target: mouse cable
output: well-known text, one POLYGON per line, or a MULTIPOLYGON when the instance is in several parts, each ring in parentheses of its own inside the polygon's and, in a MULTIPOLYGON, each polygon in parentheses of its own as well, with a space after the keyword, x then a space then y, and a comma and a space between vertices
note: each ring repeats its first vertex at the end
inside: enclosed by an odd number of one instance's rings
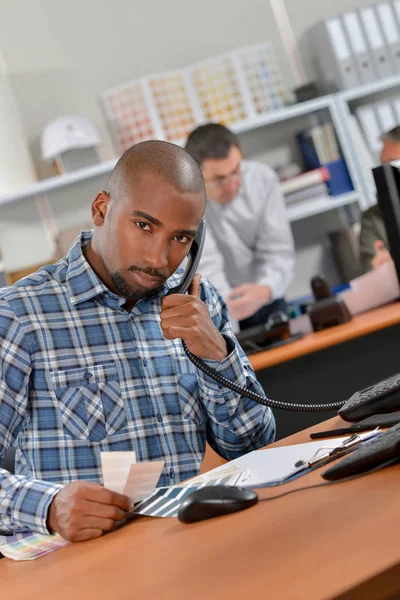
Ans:
POLYGON ((271 408, 299 412, 323 412, 335 410, 339 410, 345 403, 344 401, 340 402, 325 404, 300 404, 278 401, 270 399, 257 393, 242 387, 231 381, 206 364, 204 361, 192 353, 187 346, 184 340, 181 340, 185 352, 191 362, 199 369, 218 383, 228 388, 242 396, 252 399, 258 403, 271 408))
MULTIPOLYGON (((259 502, 267 501, 281 498, 288 495, 307 490, 324 487, 347 482, 354 480, 373 473, 376 471, 395 464, 399 462, 399 459, 396 457, 385 462, 375 466, 370 469, 366 471, 337 480, 333 481, 328 481, 324 483, 316 484, 310 486, 306 486, 290 490, 277 495, 266 498, 259 498, 259 502)), ((256 487, 248 489, 265 489, 269 487, 276 487, 274 486, 269 486, 264 486, 256 487)))

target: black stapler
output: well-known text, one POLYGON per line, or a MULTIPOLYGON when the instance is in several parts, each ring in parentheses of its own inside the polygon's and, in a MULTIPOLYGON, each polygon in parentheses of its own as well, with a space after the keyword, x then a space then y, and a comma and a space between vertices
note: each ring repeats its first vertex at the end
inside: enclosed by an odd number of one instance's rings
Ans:
POLYGON ((282 311, 278 311, 271 314, 268 318, 265 324, 260 325, 243 330, 236 334, 236 338, 246 353, 251 354, 282 345, 300 338, 302 334, 291 335, 289 325, 289 317, 282 311))
POLYGON ((314 332, 322 329, 345 323, 351 320, 351 315, 346 305, 342 299, 332 294, 331 289, 326 279, 320 276, 316 276, 311 279, 311 286, 315 300, 315 302, 308 306, 307 312, 308 312, 314 332))

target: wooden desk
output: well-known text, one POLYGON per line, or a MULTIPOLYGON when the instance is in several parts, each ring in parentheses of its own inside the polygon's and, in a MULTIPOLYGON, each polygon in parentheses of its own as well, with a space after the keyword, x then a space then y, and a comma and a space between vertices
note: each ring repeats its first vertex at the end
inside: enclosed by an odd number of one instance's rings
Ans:
POLYGON ((250 361, 255 371, 270 367, 290 360, 352 340, 395 325, 400 324, 400 303, 397 302, 386 306, 381 307, 366 313, 356 316, 348 323, 305 335, 302 339, 289 344, 250 356, 250 361))
MULTIPOLYGON (((398 499, 400 464, 353 481, 300 491, 272 501, 266 501, 288 490, 325 483, 319 474, 324 467, 289 484, 259 491, 261 502, 256 506, 240 513, 190 525, 183 525, 176 519, 140 518, 121 529, 100 539, 80 544, 72 544, 32 562, 16 563, 8 559, 0 560, 0 575, 1 597, 10 599, 71 600, 75 599, 118 600, 233 598, 270 598, 274 600, 324 599, 359 600, 395 598, 400 592, 400 546, 398 542, 398 499)), ((309 430, 285 440, 285 444, 309 441, 309 430)), ((328 425, 337 426, 341 420, 337 417, 328 425)), ((312 428, 328 427, 326 423, 312 428)))
MULTIPOLYGON (((290 344, 251 356, 250 360, 267 395, 271 398, 284 401, 313 404, 318 403, 324 404, 345 400, 358 390, 400 371, 400 301, 352 318, 351 322, 307 335, 303 338, 290 344)), ((278 439, 304 429, 332 416, 334 412, 308 413, 293 413, 275 410, 278 439)))

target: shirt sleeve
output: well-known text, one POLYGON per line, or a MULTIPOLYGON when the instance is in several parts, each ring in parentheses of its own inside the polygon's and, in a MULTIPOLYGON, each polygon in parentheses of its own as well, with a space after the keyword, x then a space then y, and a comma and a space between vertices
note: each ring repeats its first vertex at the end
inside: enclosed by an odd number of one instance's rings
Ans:
MULTIPOLYGON (((7 452, 12 446, 17 444, 18 433, 28 417, 29 381, 31 370, 31 359, 26 337, 20 324, 15 314, 5 300, 0 300, 0 460, 4 459, 7 452)), ((30 530, 45 534, 49 533, 46 524, 48 508, 54 496, 62 486, 19 475, 13 475, 4 469, 0 469, 0 531, 7 533, 17 533, 23 531, 30 530)))
POLYGON ((221 295, 225 298, 227 297, 232 289, 225 274, 225 268, 224 259, 218 248, 217 244, 213 235, 209 228, 207 228, 203 251, 199 265, 199 272, 215 286, 221 295))
MULTIPOLYGON (((274 441, 275 433, 275 420, 270 408, 256 402, 225 387, 199 370, 199 377, 202 400, 208 414, 207 438, 211 447, 224 457, 228 459, 236 458, 247 452, 260 448, 274 441)), ((215 369, 217 373, 234 382, 244 388, 265 396, 262 388, 258 382, 252 367, 233 334, 226 305, 222 298, 209 282, 203 282, 202 289, 202 299, 208 306, 212 320, 217 328, 226 340, 229 354, 223 361, 203 360, 208 365, 215 369)))
POLYGON ((294 244, 290 225, 287 218, 284 200, 281 193, 277 176, 268 174, 265 180, 266 199, 265 198, 263 219, 259 231, 254 252, 254 260, 257 284, 270 286, 272 293, 271 300, 283 297, 293 276, 294 260, 294 244))

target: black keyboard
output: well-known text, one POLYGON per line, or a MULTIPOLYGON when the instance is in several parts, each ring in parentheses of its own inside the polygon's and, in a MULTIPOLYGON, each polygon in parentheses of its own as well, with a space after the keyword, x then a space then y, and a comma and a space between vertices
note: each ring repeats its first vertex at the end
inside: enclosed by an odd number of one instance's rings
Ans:
POLYGON ((392 412, 400 409, 400 374, 395 375, 357 392, 348 399, 339 411, 339 415, 345 420, 350 421, 357 421, 378 413, 383 413, 392 412))
POLYGON ((342 460, 334 465, 322 474, 325 479, 332 480, 337 480, 359 473, 366 471, 393 458, 400 460, 400 423, 399 423, 369 441, 365 442, 342 460))

